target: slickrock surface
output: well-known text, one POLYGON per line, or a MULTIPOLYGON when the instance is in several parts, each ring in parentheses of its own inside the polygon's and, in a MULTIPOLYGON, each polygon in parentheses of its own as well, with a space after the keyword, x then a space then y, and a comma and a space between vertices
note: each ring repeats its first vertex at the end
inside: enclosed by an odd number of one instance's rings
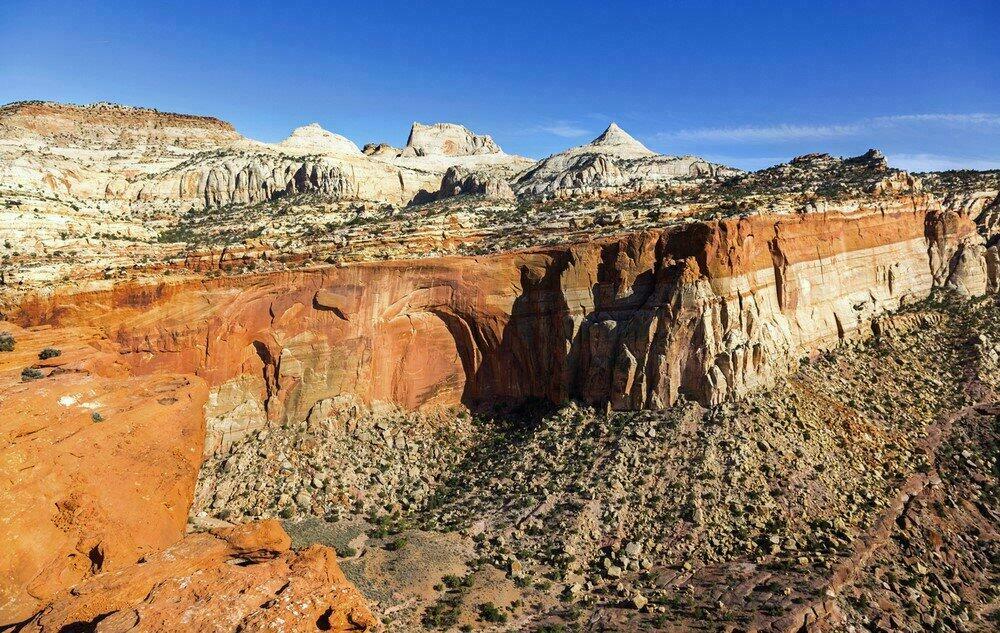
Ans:
POLYGON ((358 156, 362 153, 353 142, 342 136, 323 129, 319 124, 314 123, 295 129, 288 138, 277 145, 285 150, 300 152, 307 154, 337 154, 358 156))
POLYGON ((12 333, 17 342, 14 352, 0 352, 0 520, 4 536, 0 556, 0 626, 25 620, 45 605, 55 592, 102 571, 119 569, 182 538, 205 439, 202 412, 207 396, 207 385, 198 377, 169 375, 133 377, 109 367, 85 341, 95 334, 84 330, 22 330, 5 323, 0 330, 12 333), (22 382, 22 368, 38 366, 40 379, 22 382), (39 361, 39 352, 53 345, 63 353, 58 357, 39 361))
POLYGON ((20 630, 31 632, 89 630, 97 632, 186 630, 191 631, 382 631, 382 627, 365 605, 365 601, 342 575, 332 549, 316 545, 299 552, 290 551, 290 539, 275 520, 214 530, 209 533, 192 534, 168 548, 126 568, 100 574, 56 596, 54 601, 20 630))

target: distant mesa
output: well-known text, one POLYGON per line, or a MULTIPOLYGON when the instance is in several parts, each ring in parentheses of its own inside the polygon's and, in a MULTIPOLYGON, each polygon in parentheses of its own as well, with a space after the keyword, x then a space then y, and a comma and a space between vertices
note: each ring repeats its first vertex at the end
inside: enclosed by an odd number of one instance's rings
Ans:
POLYGON ((87 105, 66 104, 44 101, 21 101, 0 106, 0 138, 24 140, 30 138, 47 142, 67 142, 72 144, 119 149, 151 144, 190 148, 229 146, 242 138, 229 123, 213 117, 165 112, 149 108, 128 106, 104 102, 87 105))
POLYGON ((42 102, 20 102, 0 107, 0 138, 14 147, 40 148, 19 156, 17 163, 0 161, 0 179, 40 192, 68 194, 87 200, 113 200, 122 204, 219 207, 229 204, 254 204, 290 194, 317 193, 331 198, 402 204, 467 194, 508 200, 514 197, 590 195, 651 189, 673 181, 710 178, 741 172, 694 157, 675 157, 656 154, 613 122, 593 141, 538 161, 505 153, 490 135, 478 134, 456 123, 412 124, 406 145, 402 149, 386 143, 369 143, 361 150, 353 141, 313 123, 299 127, 280 143, 262 143, 243 137, 229 124, 216 118, 174 114, 106 103, 79 106, 42 102), (53 158, 42 150, 46 146, 74 148, 74 157, 53 158), (141 164, 131 157, 109 160, 107 151, 142 150, 141 164), (78 154, 91 151, 87 169, 81 172, 78 154), (123 175, 123 166, 137 169, 141 177, 123 175))

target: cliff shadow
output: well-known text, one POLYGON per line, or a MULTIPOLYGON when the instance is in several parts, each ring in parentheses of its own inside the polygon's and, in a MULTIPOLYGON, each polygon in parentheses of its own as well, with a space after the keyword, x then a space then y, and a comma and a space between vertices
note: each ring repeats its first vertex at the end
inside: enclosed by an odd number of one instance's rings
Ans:
POLYGON ((569 265, 568 257, 564 252, 551 260, 523 263, 519 270, 521 291, 512 304, 510 315, 498 334, 486 324, 472 329, 481 360, 468 377, 462 402, 472 410, 490 413, 497 407, 515 408, 535 399, 559 404, 568 398, 569 348, 568 344, 573 330, 567 302, 561 288, 560 277, 569 265))

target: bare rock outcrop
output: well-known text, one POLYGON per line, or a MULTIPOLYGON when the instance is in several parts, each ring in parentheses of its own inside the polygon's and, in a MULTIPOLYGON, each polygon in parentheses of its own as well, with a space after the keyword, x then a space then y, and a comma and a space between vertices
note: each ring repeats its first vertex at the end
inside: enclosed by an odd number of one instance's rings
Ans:
POLYGON ((367 156, 378 156, 397 157, 401 154, 402 150, 387 143, 368 143, 363 147, 362 152, 367 156))
POLYGON ((38 101, 14 102, 0 107, 0 140, 33 141, 54 146, 85 148, 95 146, 111 149, 119 149, 161 144, 193 149, 218 148, 239 142, 242 138, 230 124, 213 117, 168 113, 149 108, 134 107, 108 103, 98 103, 84 106, 38 101))
POLYGON ((125 195, 147 202, 172 200, 193 203, 199 206, 214 207, 230 204, 253 204, 273 199, 281 195, 316 193, 335 199, 370 200, 404 204, 420 191, 428 188, 435 179, 434 174, 399 168, 382 163, 344 155, 297 158, 269 153, 234 153, 226 155, 213 155, 197 158, 182 168, 170 170, 138 184, 136 192, 125 195))
POLYGON ((636 190, 678 180, 706 178, 739 174, 738 170, 711 163, 699 158, 690 156, 678 157, 659 155, 647 148, 614 123, 592 142, 551 156, 519 175, 511 185, 518 195, 532 196, 549 195, 594 194, 627 190, 636 190))
POLYGON ((352 141, 311 124, 297 129, 285 140, 272 146, 242 137, 231 125, 213 118, 165 113, 149 109, 103 104, 80 106, 35 102, 9 104, 0 108, 0 180, 17 189, 18 198, 28 194, 44 201, 54 195, 67 197, 68 205, 92 207, 105 203, 119 213, 142 215, 146 213, 184 213, 187 209, 265 202, 287 194, 315 193, 333 200, 354 200, 403 205, 424 191, 436 191, 447 168, 460 162, 525 165, 525 159, 505 156, 488 136, 475 135, 458 125, 414 126, 408 161, 388 149, 363 154, 352 141))
POLYGON ((203 410, 208 390, 203 380, 194 376, 160 375, 129 377, 113 365, 114 354, 97 354, 85 343, 96 334, 91 330, 29 332, 14 328, 15 352, 0 354, 0 479, 0 527, 5 547, 0 548, 0 627, 22 621, 38 611, 56 592, 98 573, 122 568, 179 540, 183 536, 201 457, 204 435, 203 410), (19 371, 35 363, 45 378, 22 383, 19 371), (39 350, 58 344, 61 356, 38 363, 39 350))
POLYGON ((354 143, 345 137, 325 130, 317 122, 295 129, 289 137, 276 145, 283 150, 287 151, 316 154, 326 154, 356 156, 363 154, 354 143))
POLYGON ((499 175, 477 171, 471 171, 458 167, 450 167, 444 176, 437 197, 444 198, 461 195, 477 195, 496 200, 511 200, 515 198, 513 191, 505 178, 499 175))
POLYGON ((260 631, 264 630, 358 632, 383 630, 361 596, 340 570, 334 550, 317 544, 298 553, 290 550, 290 539, 276 520, 270 520, 186 536, 183 540, 128 567, 97 575, 57 595, 52 602, 20 630, 27 632, 58 632, 84 627, 95 632, 183 629, 197 631, 260 631))
POLYGON ((711 405, 773 383, 803 354, 850 336, 876 316, 927 294, 935 287, 952 287, 972 295, 984 293, 993 282, 981 239, 969 217, 935 209, 924 195, 853 213, 762 215, 687 224, 570 245, 474 257, 364 263, 338 268, 263 277, 248 286, 238 281, 161 286, 140 310, 129 294, 150 295, 151 290, 120 288, 113 310, 100 309, 110 298, 98 295, 56 298, 62 312, 55 314, 51 298, 23 304, 21 316, 27 323, 64 319, 99 325, 115 335, 124 362, 138 372, 189 371, 217 386, 244 374, 263 376, 265 384, 254 387, 268 420, 303 420, 316 401, 351 393, 365 402, 385 401, 412 408, 464 403, 472 407, 539 397, 559 403, 574 398, 619 409, 660 409, 683 395, 711 405))
POLYGON ((428 125, 414 122, 412 126, 406 146, 402 152, 403 156, 469 156, 487 154, 502 154, 501 148, 487 135, 477 135, 461 125, 446 123, 439 123, 428 125))

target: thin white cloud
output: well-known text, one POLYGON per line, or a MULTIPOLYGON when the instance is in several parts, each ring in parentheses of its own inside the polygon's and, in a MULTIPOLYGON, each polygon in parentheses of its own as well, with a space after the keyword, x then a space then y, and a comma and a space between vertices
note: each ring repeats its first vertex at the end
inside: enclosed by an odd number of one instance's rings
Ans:
POLYGON ((987 158, 950 156, 926 153, 913 153, 887 154, 887 160, 891 166, 913 172, 930 171, 941 171, 963 169, 985 170, 994 169, 1000 169, 1000 158, 991 159, 987 158))
POLYGON ((856 134, 860 129, 854 125, 797 125, 783 124, 775 126, 754 127, 750 126, 722 128, 705 128, 685 130, 669 133, 660 133, 656 135, 657 140, 710 141, 739 142, 786 141, 794 140, 828 138, 856 134))
POLYGON ((532 132, 543 132, 565 138, 577 138, 591 134, 590 130, 578 126, 570 122, 564 121, 558 121, 553 123, 545 125, 540 125, 533 128, 532 132))
POLYGON ((700 128, 658 133, 653 137, 659 141, 685 141, 746 143, 763 142, 781 142, 856 136, 879 129, 910 124, 942 124, 976 128, 992 128, 1000 130, 1000 115, 988 113, 972 113, 968 114, 911 114, 877 117, 849 123, 825 125, 795 124, 782 124, 770 126, 749 126, 714 128, 700 128))
POLYGON ((880 117, 873 119, 874 122, 883 124, 890 123, 923 122, 944 123, 977 126, 1000 127, 1000 115, 989 113, 972 113, 970 114, 915 114, 880 117))

